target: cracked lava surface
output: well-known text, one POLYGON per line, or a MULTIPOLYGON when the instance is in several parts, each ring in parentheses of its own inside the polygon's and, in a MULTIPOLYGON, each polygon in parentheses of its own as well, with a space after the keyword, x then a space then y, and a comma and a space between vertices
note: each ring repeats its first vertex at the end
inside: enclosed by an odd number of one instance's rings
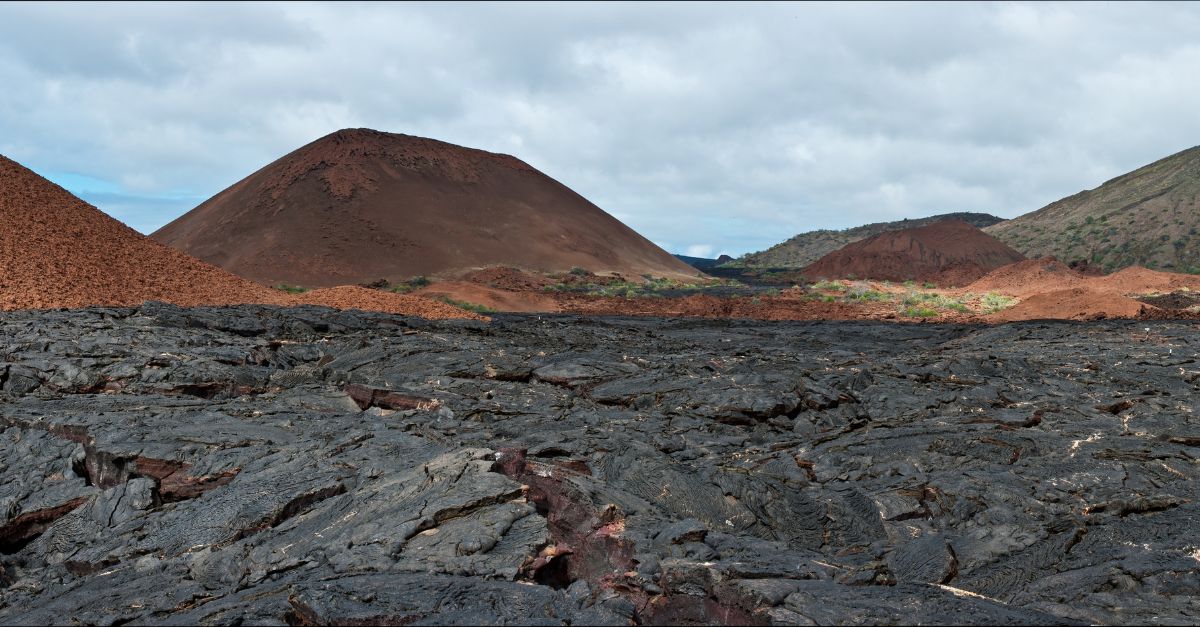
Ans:
POLYGON ((997 326, 499 315, 491 321, 436 321, 316 307, 185 308, 152 303, 139 307, 0 314, 0 624, 185 624, 947 624, 1195 623, 1200 613, 1197 389, 1200 341, 1194 322, 1028 322, 997 326))

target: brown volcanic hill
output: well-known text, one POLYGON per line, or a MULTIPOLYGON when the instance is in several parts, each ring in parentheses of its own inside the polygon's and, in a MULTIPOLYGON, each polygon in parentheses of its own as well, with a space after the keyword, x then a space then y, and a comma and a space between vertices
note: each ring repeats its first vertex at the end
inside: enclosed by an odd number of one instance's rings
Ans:
POLYGON ((825 255, 835 251, 848 244, 885 232, 920 227, 940 221, 957 219, 982 228, 1002 222, 1001 218, 989 214, 966 212, 958 212, 913 219, 869 224, 842 230, 819 230, 802 233, 763 251, 747 254, 736 260, 731 260, 725 267, 770 268, 800 268, 813 263, 825 255))
POLYGON ((386 279, 395 283, 416 275, 433 275, 492 265, 506 265, 544 272, 563 272, 577 266, 596 272, 617 272, 628 275, 694 276, 698 273, 576 193, 515 157, 466 148, 435 140, 363 129, 337 131, 286 155, 220 193, 152 235, 155 239, 240 275, 267 284, 284 283, 308 286, 326 286, 386 279))
POLYGON ((1108 181, 1097 188, 1066 197, 1031 213, 985 228, 991 234, 1030 257, 1054 256, 1065 261, 1084 260, 1109 272, 1134 265, 1179 272, 1200 273, 1200 150, 1198 146, 1180 152, 1108 181))
POLYGON ((969 224, 959 220, 945 220, 917 228, 885 232, 848 245, 823 257, 802 271, 807 278, 864 278, 899 281, 908 280, 929 281, 943 285, 964 285, 981 277, 991 270, 1025 259, 1021 254, 969 224))
POLYGON ((73 307, 92 305, 136 305, 151 299, 183 305, 253 303, 286 304, 286 295, 235 276, 143 236, 14 161, 0 155, 0 310, 73 307))

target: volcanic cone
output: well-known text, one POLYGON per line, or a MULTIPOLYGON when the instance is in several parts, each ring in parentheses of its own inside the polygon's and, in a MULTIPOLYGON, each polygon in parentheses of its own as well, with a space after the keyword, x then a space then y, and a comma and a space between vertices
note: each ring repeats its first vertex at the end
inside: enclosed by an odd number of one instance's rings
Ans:
POLYGON ((574 192, 515 157, 466 148, 439 141, 365 129, 335 132, 292 152, 223 191, 152 235, 156 239, 224 269, 265 284, 285 283, 312 287, 364 283, 384 279, 395 283, 417 275, 436 275, 497 264, 542 272, 564 272, 575 267, 627 275, 694 276, 698 273, 574 192))

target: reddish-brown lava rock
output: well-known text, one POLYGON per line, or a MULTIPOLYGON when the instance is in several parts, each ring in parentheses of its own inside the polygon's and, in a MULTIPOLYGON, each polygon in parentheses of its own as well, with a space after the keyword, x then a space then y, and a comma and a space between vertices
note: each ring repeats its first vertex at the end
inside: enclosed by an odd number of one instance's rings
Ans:
POLYGON ((159 495, 165 503, 194 498, 208 491, 228 484, 241 470, 233 469, 212 475, 195 476, 189 472, 191 465, 183 462, 150 458, 138 456, 135 460, 136 474, 154 479, 158 484, 159 495))
POLYGON ((88 498, 79 497, 55 506, 40 509, 23 513, 11 520, 0 528, 0 553, 7 553, 41 534, 50 524, 82 505, 88 498))
POLYGON ((527 497, 547 520, 554 544, 548 546, 535 558, 522 567, 522 572, 531 580, 562 589, 577 579, 587 581, 592 588, 633 588, 637 586, 625 586, 622 579, 634 570, 634 545, 620 535, 624 527, 624 516, 616 506, 609 506, 597 512, 591 505, 587 497, 561 476, 564 470, 568 473, 576 471, 530 460, 523 449, 501 449, 494 470, 528 486, 527 497))
POLYGON ((348 384, 343 389, 358 406, 363 410, 373 407, 396 410, 434 410, 441 406, 436 399, 423 398, 404 394, 384 389, 373 388, 358 384, 348 384))

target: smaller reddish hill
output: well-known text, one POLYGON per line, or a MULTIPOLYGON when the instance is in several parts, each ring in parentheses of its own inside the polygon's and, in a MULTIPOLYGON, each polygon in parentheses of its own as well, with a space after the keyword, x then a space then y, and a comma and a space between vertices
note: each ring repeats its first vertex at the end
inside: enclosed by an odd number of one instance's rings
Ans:
POLYGON ((945 286, 962 286, 980 278, 992 270, 1024 259, 1023 255, 973 226, 960 220, 947 220, 916 228, 886 232, 848 245, 823 257, 803 270, 803 274, 810 279, 858 278, 897 281, 911 280, 932 282, 945 286))

